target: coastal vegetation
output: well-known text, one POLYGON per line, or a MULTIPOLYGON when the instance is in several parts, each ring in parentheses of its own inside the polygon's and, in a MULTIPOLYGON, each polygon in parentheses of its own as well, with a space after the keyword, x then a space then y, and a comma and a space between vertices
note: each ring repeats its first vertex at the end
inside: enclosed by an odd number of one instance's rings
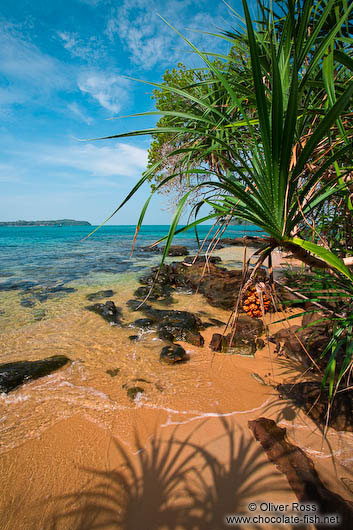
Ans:
POLYGON ((84 221, 78 221, 70 219, 61 219, 59 220, 55 220, 29 221, 21 220, 4 222, 0 222, 0 226, 13 226, 17 227, 28 226, 91 226, 91 223, 84 221))
MULTIPOLYGON (((353 196, 352 167, 353 134, 352 119, 353 87, 353 5, 345 0, 309 0, 257 1, 257 15, 251 16, 247 2, 243 0, 244 18, 233 12, 236 29, 213 36, 229 43, 229 54, 209 54, 198 49, 184 35, 178 34, 204 64, 199 70, 188 70, 182 65, 166 74, 162 83, 147 83, 153 87, 157 110, 139 115, 161 115, 156 127, 109 136, 115 138, 151 135, 153 139, 148 167, 140 180, 112 215, 125 205, 145 182, 152 182, 151 194, 143 208, 137 225, 136 236, 153 195, 166 189, 176 190, 179 195, 162 258, 163 263, 175 234, 193 228, 210 219, 224 228, 236 218, 255 225, 268 234, 257 253, 257 264, 248 274, 244 289, 256 284, 256 274, 275 249, 285 250, 303 263, 305 279, 304 288, 306 300, 314 303, 310 310, 318 313, 316 321, 329 319, 330 337, 314 363, 322 374, 322 389, 328 386, 329 400, 333 399, 339 388, 349 390, 353 360, 353 323, 352 310, 353 274, 349 266, 353 264, 352 227, 353 196), (189 204, 191 211, 187 225, 178 229, 182 213, 189 204), (206 214, 201 215, 202 208, 206 208, 206 214)), ((270 295, 276 303, 273 283, 270 287, 270 295)), ((291 277, 295 284, 299 277, 296 271, 291 277)), ((214 245, 222 231, 217 229, 214 245)))

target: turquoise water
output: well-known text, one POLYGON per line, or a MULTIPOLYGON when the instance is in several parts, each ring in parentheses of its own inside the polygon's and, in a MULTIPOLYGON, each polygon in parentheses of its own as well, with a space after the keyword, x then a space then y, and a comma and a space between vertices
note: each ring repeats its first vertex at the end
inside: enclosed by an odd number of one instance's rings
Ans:
MULTIPOLYGON (((135 226, 104 226, 91 237, 82 241, 94 228, 89 226, 47 227, 0 227, 0 291, 18 290, 22 291, 41 286, 54 289, 61 289, 65 293, 65 285, 72 281, 85 279, 88 275, 92 278, 108 274, 117 274, 145 268, 149 261, 155 263, 156 253, 142 251, 141 247, 147 246, 168 233, 168 225, 151 225, 142 227, 138 238, 134 255, 130 257, 131 246, 135 230, 135 226)), ((224 237, 233 237, 258 234, 256 226, 237 226, 233 225, 226 230, 224 237)), ((186 245, 192 252, 198 248, 193 230, 175 236, 175 244, 186 245)), ((204 225, 199 228, 199 239, 205 238, 211 226, 204 225)))

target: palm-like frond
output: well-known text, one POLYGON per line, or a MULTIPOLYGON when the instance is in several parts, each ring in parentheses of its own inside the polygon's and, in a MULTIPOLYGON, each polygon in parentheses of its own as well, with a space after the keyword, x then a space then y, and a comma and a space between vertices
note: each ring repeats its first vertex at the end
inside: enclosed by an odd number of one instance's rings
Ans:
MULTIPOLYGON (((337 0, 308 1, 292 0, 276 3, 276 9, 284 9, 277 15, 267 3, 259 1, 259 20, 255 24, 251 19, 247 3, 243 0, 246 30, 241 29, 222 35, 234 44, 226 65, 221 67, 181 35, 191 48, 205 63, 208 73, 191 89, 149 83, 172 93, 185 102, 185 111, 169 109, 160 113, 168 118, 166 126, 109 136, 115 138, 144 135, 169 135, 172 146, 169 156, 178 155, 178 163, 168 181, 182 178, 191 183, 189 189, 177 206, 167 239, 165 250, 166 255, 187 199, 193 191, 205 190, 206 195, 197 206, 197 211, 208 202, 207 193, 211 193, 214 215, 232 215, 256 224, 270 236, 272 248, 280 246, 290 249, 302 260, 316 258, 316 264, 324 262, 327 266, 353 280, 352 274, 340 259, 331 252, 301 237, 305 218, 311 215, 342 188, 347 170, 345 163, 353 148, 351 128, 341 117, 350 109, 353 97, 353 83, 347 66, 353 61, 346 49, 351 42, 349 30, 353 5, 337 10, 337 0), (318 160, 318 151, 329 145, 329 155, 318 160), (339 179, 324 179, 325 172, 333 169, 339 179), (192 187, 191 177, 197 175, 201 179, 192 187)), ((117 210, 126 203, 153 172, 150 168, 117 210)), ((155 189, 161 189, 162 180, 155 189)))

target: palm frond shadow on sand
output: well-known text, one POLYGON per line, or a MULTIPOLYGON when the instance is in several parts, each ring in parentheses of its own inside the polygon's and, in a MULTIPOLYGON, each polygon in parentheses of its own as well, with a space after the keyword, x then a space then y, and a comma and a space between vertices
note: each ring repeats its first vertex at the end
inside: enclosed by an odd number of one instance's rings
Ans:
POLYGON ((165 440, 158 436, 152 438, 146 448, 142 448, 136 435, 136 445, 139 450, 135 455, 130 454, 114 439, 114 444, 124 464, 114 471, 86 470, 91 476, 91 486, 84 491, 65 497, 65 505, 71 507, 66 512, 54 515, 48 526, 53 530, 68 528, 74 530, 113 529, 136 530, 143 528, 150 530, 164 529, 173 530, 215 530, 229 528, 225 523, 225 515, 246 512, 249 501, 260 500, 264 494, 281 492, 281 496, 286 493, 283 480, 269 463, 259 444, 241 429, 221 418, 224 434, 209 441, 204 447, 193 441, 202 425, 192 431, 188 437, 181 441, 176 438, 178 427, 174 430, 169 439, 165 440))

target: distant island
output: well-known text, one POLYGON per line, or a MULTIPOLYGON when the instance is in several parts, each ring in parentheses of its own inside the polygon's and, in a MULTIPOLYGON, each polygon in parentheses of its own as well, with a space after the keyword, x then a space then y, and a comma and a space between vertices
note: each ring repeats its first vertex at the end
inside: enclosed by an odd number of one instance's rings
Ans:
POLYGON ((0 222, 0 226, 10 226, 14 227, 33 226, 52 226, 56 227, 69 226, 91 226, 91 223, 84 221, 80 221, 69 219, 62 219, 58 220, 52 220, 30 221, 21 220, 5 222, 0 222))

